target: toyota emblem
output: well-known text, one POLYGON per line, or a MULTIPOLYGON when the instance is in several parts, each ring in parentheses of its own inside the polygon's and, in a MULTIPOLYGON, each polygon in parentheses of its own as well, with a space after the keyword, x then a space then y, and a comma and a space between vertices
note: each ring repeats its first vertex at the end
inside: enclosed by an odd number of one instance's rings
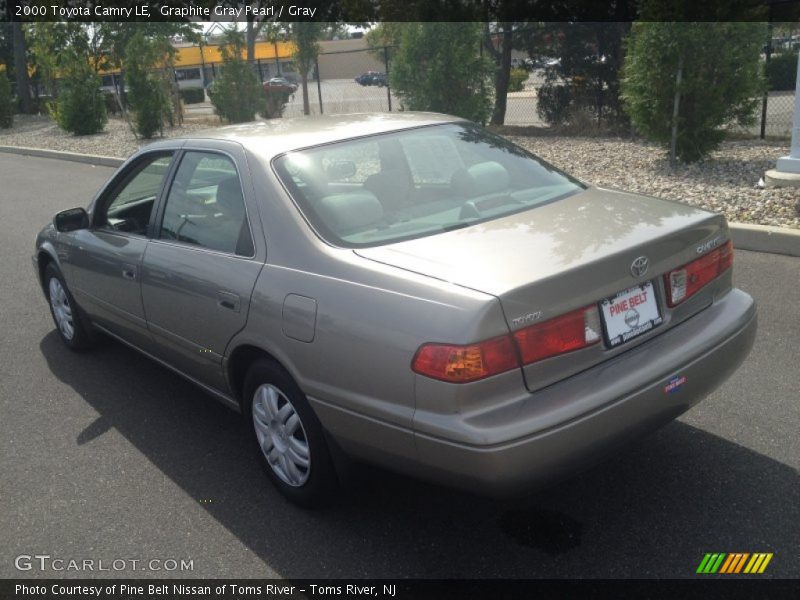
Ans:
POLYGON ((647 256, 640 256, 635 259, 631 265, 630 271, 633 276, 638 278, 644 276, 648 269, 649 263, 647 256))

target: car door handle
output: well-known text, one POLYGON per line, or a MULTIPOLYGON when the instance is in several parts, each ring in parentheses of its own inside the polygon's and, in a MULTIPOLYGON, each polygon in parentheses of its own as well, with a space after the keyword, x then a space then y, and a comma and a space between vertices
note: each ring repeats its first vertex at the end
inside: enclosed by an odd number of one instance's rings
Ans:
POLYGON ((125 265, 122 270, 122 274, 123 278, 130 280, 136 280, 137 271, 136 267, 131 265, 125 265))
POLYGON ((234 293, 223 291, 217 291, 217 304, 221 307, 238 313, 240 310, 240 297, 234 293))

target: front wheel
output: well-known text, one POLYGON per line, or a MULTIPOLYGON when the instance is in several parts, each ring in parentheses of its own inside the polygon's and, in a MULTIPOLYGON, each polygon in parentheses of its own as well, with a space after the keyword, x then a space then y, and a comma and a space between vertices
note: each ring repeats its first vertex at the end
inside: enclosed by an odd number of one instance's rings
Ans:
POLYGON ((244 393, 250 404, 245 406, 245 417, 251 432, 258 458, 268 477, 283 495, 296 504, 307 507, 323 504, 333 497, 338 481, 322 427, 301 390, 287 372, 274 362, 260 359, 249 369, 245 382, 244 393))
POLYGON ((56 267, 51 263, 45 268, 44 284, 51 313, 59 335, 63 342, 72 350, 83 350, 94 346, 94 339, 84 323, 84 318, 68 289, 63 277, 56 267))

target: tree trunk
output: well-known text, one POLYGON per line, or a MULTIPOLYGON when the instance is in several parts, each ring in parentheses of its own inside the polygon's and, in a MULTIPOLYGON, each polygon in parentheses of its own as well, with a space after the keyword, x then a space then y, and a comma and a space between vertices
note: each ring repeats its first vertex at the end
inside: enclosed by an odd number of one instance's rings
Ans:
POLYGON ((255 61, 255 44, 258 31, 257 30, 254 24, 254 17, 250 14, 247 18, 246 33, 246 58, 249 65, 253 68, 255 61))
POLYGON ((678 126, 679 108, 681 96, 680 86, 682 81, 683 61, 683 55, 680 55, 677 69, 674 102, 673 107, 672 124, 670 154, 670 165, 674 168, 677 162, 677 144, 678 126))
POLYGON ((495 102, 493 112, 491 119, 491 124, 496 125, 503 125, 507 107, 507 96, 510 79, 511 57, 513 38, 512 22, 502 22, 503 30, 502 43, 499 63, 495 73, 495 102))
POLYGON ((124 67, 120 67, 120 69, 117 81, 118 81, 118 86, 119 96, 123 114, 127 113, 128 102, 127 97, 127 93, 125 87, 125 71, 124 67))
POLYGON ((12 21, 15 77, 16 81, 17 95, 20 102, 20 109, 23 114, 31 114, 33 108, 31 99, 29 78, 27 68, 27 52, 26 43, 22 22, 12 21))
POLYGON ((310 107, 308 89, 308 72, 309 71, 305 70, 301 72, 302 91, 303 101, 303 111, 304 115, 310 115, 310 107))

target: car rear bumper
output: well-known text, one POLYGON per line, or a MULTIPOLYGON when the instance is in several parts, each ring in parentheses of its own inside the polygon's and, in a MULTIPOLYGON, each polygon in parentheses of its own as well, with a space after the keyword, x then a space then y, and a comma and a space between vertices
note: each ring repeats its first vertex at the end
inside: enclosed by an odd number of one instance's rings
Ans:
MULTIPOLYGON (((665 424, 684 412, 715 389, 738 368, 750 351, 758 328, 755 305, 751 297, 739 290, 733 289, 694 317, 644 344, 572 377, 479 416, 451 415, 452 436, 424 434, 425 423, 417 422, 415 441, 418 465, 415 474, 444 483, 495 495, 515 494, 548 482, 595 462, 623 443, 665 424), (593 408, 566 420, 558 421, 558 410, 542 411, 541 406, 562 406, 573 401, 593 408), (509 430, 531 432, 500 443, 482 444, 477 440, 495 440, 509 430), (465 430, 477 443, 463 442, 465 430)), ((442 432, 440 420, 435 427, 442 432)))

